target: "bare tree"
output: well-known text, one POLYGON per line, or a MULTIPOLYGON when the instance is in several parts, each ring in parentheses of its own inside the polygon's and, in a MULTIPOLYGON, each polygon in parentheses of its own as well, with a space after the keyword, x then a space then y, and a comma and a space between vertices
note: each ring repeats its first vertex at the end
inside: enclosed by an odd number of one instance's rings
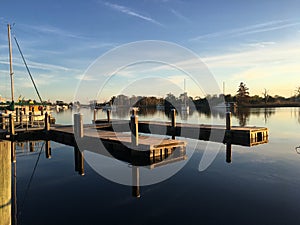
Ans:
POLYGON ((262 93, 264 98, 265 103, 266 105, 269 98, 269 94, 268 93, 269 91, 268 90, 264 88, 264 92, 262 93))
POLYGON ((299 100, 300 96, 300 86, 298 86, 295 91, 295 99, 299 100))

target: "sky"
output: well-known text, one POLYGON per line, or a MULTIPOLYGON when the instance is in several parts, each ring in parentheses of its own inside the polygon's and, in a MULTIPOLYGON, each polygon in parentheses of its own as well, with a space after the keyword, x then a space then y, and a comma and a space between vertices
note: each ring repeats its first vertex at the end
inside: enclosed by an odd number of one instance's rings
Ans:
MULTIPOLYGON (((96 98, 100 101, 108 100, 111 96, 119 94, 164 96, 171 92, 177 95, 186 90, 193 97, 198 96, 202 97, 208 94, 215 94, 215 88, 208 89, 214 81, 221 93, 225 83, 225 93, 235 95, 241 81, 249 88, 250 95, 262 95, 265 88, 270 95, 292 96, 300 83, 300 1, 292 0, 281 1, 277 0, 255 0, 249 1, 229 0, 225 1, 179 0, 133 0, 129 1, 79 0, 25 0, 1 0, 0 15, 0 95, 9 99, 10 93, 7 34, 7 23, 12 24, 12 35, 17 38, 43 100, 63 100, 67 102, 75 100, 88 101, 96 98)), ((15 43, 13 41, 13 61, 15 84, 15 98, 38 99, 23 63, 15 43)))

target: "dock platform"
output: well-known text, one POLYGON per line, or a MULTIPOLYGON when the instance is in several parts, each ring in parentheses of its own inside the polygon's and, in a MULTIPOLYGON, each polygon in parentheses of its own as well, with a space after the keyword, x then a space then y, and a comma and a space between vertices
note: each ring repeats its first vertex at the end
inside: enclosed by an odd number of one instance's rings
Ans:
MULTIPOLYGON (((268 128, 264 127, 248 126, 243 127, 237 126, 231 126, 230 130, 226 130, 226 126, 218 125, 193 124, 181 123, 176 123, 175 127, 172 126, 171 122, 163 122, 143 121, 139 121, 138 128, 140 133, 150 133, 152 134, 173 136, 189 138, 199 140, 222 142, 226 143, 229 142, 232 144, 246 146, 252 146, 267 143, 268 141, 268 128), (210 135, 213 133, 213 137, 210 135)), ((97 129, 114 130, 123 130, 130 131, 129 126, 129 122, 125 120, 114 120, 109 123, 105 120, 97 120, 96 125, 97 129)))

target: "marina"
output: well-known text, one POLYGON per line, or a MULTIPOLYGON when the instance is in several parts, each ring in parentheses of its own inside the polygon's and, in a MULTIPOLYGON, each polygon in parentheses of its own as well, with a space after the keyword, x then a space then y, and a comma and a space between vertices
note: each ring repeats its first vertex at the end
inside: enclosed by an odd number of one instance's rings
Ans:
POLYGON ((211 225, 293 225, 300 224, 300 84, 296 74, 300 73, 299 16, 300 1, 252 1, 216 2, 159 0, 155 1, 29 1, 5 1, 1 4, 0 29, 0 225, 52 225, 56 224, 89 225, 99 224, 120 225, 192 225, 196 224, 211 225))

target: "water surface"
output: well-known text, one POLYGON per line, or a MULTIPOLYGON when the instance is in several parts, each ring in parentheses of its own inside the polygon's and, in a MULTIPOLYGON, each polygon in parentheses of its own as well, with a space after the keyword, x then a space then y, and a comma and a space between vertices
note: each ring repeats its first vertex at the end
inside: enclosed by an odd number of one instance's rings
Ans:
MULTIPOLYGON (((87 162, 85 166, 85 176, 80 176, 74 169, 74 149, 51 141, 52 153, 52 159, 46 159, 42 151, 34 175, 33 170, 39 156, 39 150, 45 146, 41 143, 37 144, 34 153, 28 153, 28 146, 18 147, 17 168, 17 190, 18 224, 177 224, 300 224, 300 155, 296 153, 295 148, 300 145, 300 108, 277 108, 275 109, 251 109, 233 116, 233 125, 246 125, 265 126, 269 128, 269 143, 252 147, 232 145, 232 163, 225 163, 225 144, 217 143, 211 145, 221 149, 212 163, 206 170, 199 172, 198 167, 207 143, 199 140, 198 148, 193 151, 188 148, 188 157, 187 164, 172 177, 162 182, 152 185, 140 187, 141 198, 132 197, 132 187, 115 183, 104 178, 93 170, 87 162)), ((186 119, 178 115, 178 121, 185 122, 206 124, 211 122, 225 124, 223 113, 208 114, 193 112, 186 119)), ((169 117, 162 112, 155 112, 140 116, 140 120, 156 120, 169 121, 169 117)), ((72 123, 72 111, 66 111, 55 115, 58 123, 72 123)), ((90 122, 94 111, 83 109, 85 121, 90 122)), ((129 114, 113 115, 113 118, 128 118, 129 114)), ((105 118, 105 112, 98 112, 98 118, 105 118)), ((187 139, 189 146, 194 146, 196 141, 187 139)), ((146 172, 155 174, 155 169, 146 172)))

